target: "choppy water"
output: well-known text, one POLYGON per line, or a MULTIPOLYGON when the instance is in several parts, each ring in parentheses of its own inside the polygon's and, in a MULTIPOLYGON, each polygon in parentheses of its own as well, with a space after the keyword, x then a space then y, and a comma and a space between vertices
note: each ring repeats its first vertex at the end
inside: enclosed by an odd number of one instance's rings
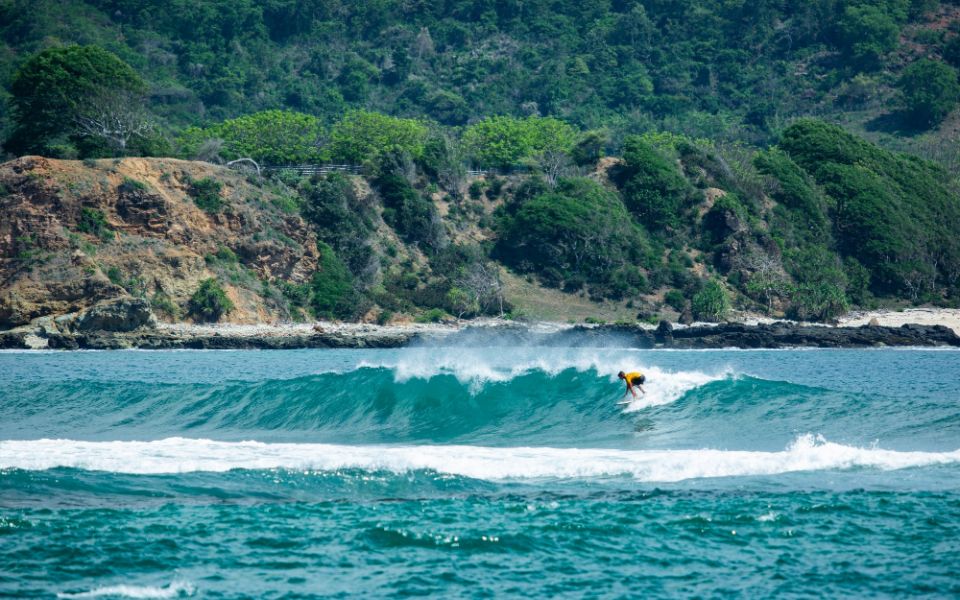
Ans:
POLYGON ((440 597, 843 596, 960 596, 960 352, 911 350, 661 352, 657 350, 448 349, 165 352, 0 353, 0 596, 87 598, 257 597, 268 598, 435 595, 440 597), (614 373, 640 369, 648 375, 647 396, 619 406, 622 389, 614 373))

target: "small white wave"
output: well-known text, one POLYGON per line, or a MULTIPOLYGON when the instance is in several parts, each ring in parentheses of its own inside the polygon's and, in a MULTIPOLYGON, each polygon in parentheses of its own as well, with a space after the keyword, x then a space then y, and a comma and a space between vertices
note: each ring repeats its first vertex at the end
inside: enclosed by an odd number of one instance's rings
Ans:
POLYGON ((148 442, 95 442, 62 440, 0 441, 0 467, 36 470, 64 467, 134 474, 151 474, 197 472, 222 472, 234 469, 285 469, 328 472, 344 469, 380 470, 401 473, 417 470, 428 470, 486 480, 542 478, 582 478, 612 476, 631 476, 641 481, 668 482, 697 478, 772 475, 801 471, 837 470, 854 468, 899 469, 960 462, 960 450, 949 452, 906 452, 854 447, 828 442, 819 437, 804 434, 780 452, 732 451, 710 449, 630 451, 622 450, 525 447, 503 448, 468 446, 364 446, 214 441, 202 439, 171 438, 148 442))
POLYGON ((194 594, 195 590, 194 586, 188 582, 182 581, 174 581, 163 587, 127 585, 125 584, 101 587, 88 591, 76 593, 58 593, 57 598, 97 598, 106 597, 144 599, 163 599, 190 596, 194 594))

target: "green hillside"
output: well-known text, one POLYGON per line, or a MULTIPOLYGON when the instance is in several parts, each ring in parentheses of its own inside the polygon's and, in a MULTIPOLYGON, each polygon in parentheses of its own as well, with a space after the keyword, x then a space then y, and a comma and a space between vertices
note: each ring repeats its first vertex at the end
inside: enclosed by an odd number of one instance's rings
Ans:
POLYGON ((136 155, 166 156, 222 163, 248 158, 236 167, 330 163, 357 165, 360 174, 300 176, 288 171, 250 172, 251 182, 280 191, 318 234, 324 259, 310 284, 275 282, 295 312, 349 319, 369 313, 472 316, 533 310, 503 290, 550 288, 573 303, 594 302, 598 314, 721 319, 731 307, 807 319, 829 319, 854 306, 908 302, 956 305, 960 299, 960 197, 958 191, 960 110, 960 3, 930 0, 786 0, 451 1, 240 0, 233 2, 170 0, 0 0, 0 80, 5 96, 0 120, 6 153, 77 159, 136 155), (375 223, 392 229, 386 238, 375 223))

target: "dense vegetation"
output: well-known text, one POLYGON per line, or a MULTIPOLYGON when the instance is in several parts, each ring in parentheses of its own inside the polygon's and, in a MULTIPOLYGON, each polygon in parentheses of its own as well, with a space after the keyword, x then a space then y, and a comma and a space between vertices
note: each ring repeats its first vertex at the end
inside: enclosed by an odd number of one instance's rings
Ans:
MULTIPOLYGON (((318 315, 342 318, 436 311, 465 316, 508 311, 498 262, 531 283, 635 307, 643 319, 667 310, 694 318, 721 319, 732 307, 826 320, 853 306, 901 300, 955 304, 960 300, 960 209, 956 181, 960 155, 953 132, 960 100, 960 4, 943 0, 811 0, 806 2, 691 0, 486 1, 200 0, 0 0, 0 83, 7 98, 0 116, 5 151, 68 158, 157 155, 261 167, 308 163, 355 165, 363 179, 339 173, 303 178, 275 170, 261 183, 279 189, 319 235, 320 266, 308 285, 279 284, 292 308, 318 315)), ((214 215, 227 207, 217 180, 189 181, 188 192, 198 207, 214 215)), ((82 222, 91 233, 107 238, 113 232, 92 212, 82 222)), ((212 287, 192 310, 207 319, 212 287)))

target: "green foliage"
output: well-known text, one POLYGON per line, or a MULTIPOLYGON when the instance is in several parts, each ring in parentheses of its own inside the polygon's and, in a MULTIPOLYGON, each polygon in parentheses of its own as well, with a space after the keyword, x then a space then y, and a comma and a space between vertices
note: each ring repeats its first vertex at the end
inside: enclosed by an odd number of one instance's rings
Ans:
POLYGON ((81 216, 77 225, 77 230, 81 232, 97 236, 103 240, 108 241, 113 238, 113 232, 106 220, 104 213, 96 209, 85 207, 81 209, 81 216))
POLYGON ((630 210, 649 231, 658 233, 668 228, 674 228, 679 225, 681 213, 689 199, 689 185, 679 172, 676 165, 647 142, 636 136, 631 136, 624 141, 623 166, 615 176, 622 190, 625 204, 630 210))
POLYGON ((441 309, 437 308, 433 308, 426 311, 416 317, 415 321, 419 323, 437 323, 442 322, 447 319, 448 315, 441 309))
POLYGON ((955 68, 960 69, 960 35, 956 35, 951 36, 944 46, 942 53, 943 59, 949 64, 955 68))
POLYGON ((548 117, 529 117, 522 119, 506 116, 498 116, 485 119, 467 128, 463 136, 464 143, 469 149, 475 161, 482 166, 508 168, 547 153, 566 153, 571 150, 576 139, 576 130, 566 123, 557 119, 548 117))
POLYGON ((960 244, 955 233, 960 227, 960 200, 949 184, 949 177, 941 168, 929 162, 884 150, 845 132, 838 127, 814 120, 801 120, 784 130, 780 146, 790 157, 813 177, 831 199, 833 227, 841 254, 855 259, 870 272, 872 290, 879 294, 907 293, 914 299, 939 286, 949 286, 960 266, 960 244))
POLYGON ((425 250, 436 250, 443 246, 444 240, 442 226, 435 208, 431 202, 420 195, 402 175, 388 174, 378 178, 375 182, 384 204, 383 218, 398 234, 407 243, 422 243, 425 250))
POLYGON ((674 289, 667 291, 664 297, 664 302, 678 312, 682 312, 684 310, 686 303, 686 299, 684 295, 681 291, 674 289))
POLYGON ((691 308, 694 318, 700 320, 717 322, 723 320, 727 314, 730 308, 729 299, 726 292, 720 284, 714 280, 709 280, 700 291, 695 294, 691 301, 691 308))
POLYGON ((879 65, 881 58, 897 47, 900 27, 896 19, 884 7, 863 3, 864 4, 847 6, 840 21, 839 27, 841 44, 848 56, 863 68, 875 68, 879 65))
POLYGON ((416 159, 423 155, 428 131, 426 126, 419 120, 392 117, 379 113, 364 111, 352 111, 334 125, 330 133, 328 153, 333 160, 356 164, 375 160, 385 153, 394 152, 406 154, 416 159))
POLYGON ((121 193, 127 193, 144 192, 148 190, 148 188, 146 184, 138 180, 132 179, 128 177, 124 177, 123 181, 119 187, 118 185, 118 191, 121 193))
POLYGON ((372 255, 369 239, 373 230, 372 207, 362 203, 351 181, 348 177, 338 173, 333 173, 302 184, 299 191, 303 199, 302 214, 314 227, 319 239, 333 248, 337 256, 341 258, 354 276, 360 276, 368 266, 372 255))
POLYGON ((600 296, 621 297, 642 287, 644 282, 637 275, 636 268, 646 262, 649 246, 640 230, 632 223, 626 210, 615 194, 589 179, 566 179, 559 182, 555 191, 543 193, 521 204, 513 215, 507 210, 500 213, 498 226, 501 236, 496 247, 497 256, 521 272, 537 272, 548 285, 561 286, 566 281, 577 278, 599 285, 600 296))
POLYGON ((316 163, 321 161, 320 143, 324 134, 324 128, 320 120, 314 116, 287 110, 269 110, 228 120, 208 128, 190 127, 182 133, 179 141, 183 154, 191 158, 197 155, 206 140, 220 139, 224 141, 222 157, 229 160, 245 157, 253 159, 263 165, 278 165, 316 163))
POLYGON ((352 277, 344 264, 336 255, 332 248, 322 242, 318 242, 318 249, 320 253, 319 265, 310 282, 310 305, 316 317, 342 319, 354 317, 359 306, 354 300, 352 277))
POLYGON ((188 193, 193 199, 195 204, 204 211, 212 214, 220 212, 226 204, 221 195, 223 184, 212 178, 203 178, 198 180, 190 180, 189 184, 188 193))
POLYGON ((189 314, 199 321, 212 322, 219 321, 221 317, 231 312, 234 308, 232 301, 228 298, 226 293, 215 278, 209 278, 202 281, 199 287, 190 298, 188 306, 189 314))
POLYGON ((153 310, 161 313, 172 319, 176 319, 180 317, 181 312, 180 307, 175 304, 169 296, 162 291, 158 289, 151 298, 150 303, 153 310))
POLYGON ((828 241, 830 234, 826 199, 809 175, 785 153, 777 148, 756 154, 754 164, 762 174, 770 176, 774 184, 770 196, 788 211, 787 224, 789 231, 796 239, 790 241, 821 243, 828 241))
POLYGON ((906 68, 898 82, 898 87, 903 97, 906 112, 913 122, 921 126, 929 126, 938 124, 955 108, 960 98, 960 87, 957 70, 939 61, 928 59, 920 59, 906 68))
POLYGON ((12 108, 15 114, 15 129, 4 146, 17 154, 44 153, 63 136, 73 134, 75 130, 74 121, 88 102, 98 97, 123 93, 142 94, 146 88, 144 81, 132 68, 110 52, 97 46, 68 46, 49 48, 30 57, 17 71, 10 86, 12 108))

